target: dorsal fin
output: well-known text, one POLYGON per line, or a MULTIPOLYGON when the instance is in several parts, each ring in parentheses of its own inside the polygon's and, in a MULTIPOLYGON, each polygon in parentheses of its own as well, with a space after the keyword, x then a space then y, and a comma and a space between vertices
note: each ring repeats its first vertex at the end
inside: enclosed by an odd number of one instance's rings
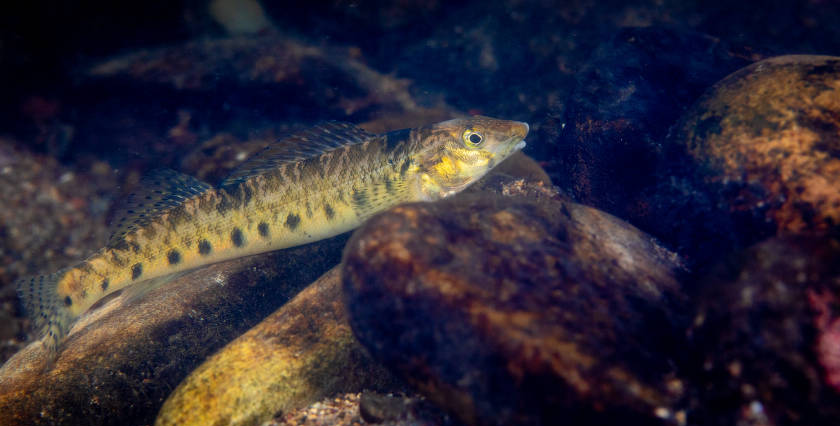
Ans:
POLYGON ((199 195, 212 188, 209 184, 202 182, 195 178, 169 169, 160 169, 151 172, 142 178, 136 191, 128 195, 114 216, 110 244, 118 241, 129 232, 150 222, 155 216, 168 209, 182 204, 187 200, 199 195))
POLYGON ((300 161, 320 155, 327 151, 344 146, 362 143, 376 136, 352 124, 334 121, 328 121, 279 140, 271 144, 237 167, 220 185, 224 188, 234 186, 250 178, 275 169, 283 163, 300 161))

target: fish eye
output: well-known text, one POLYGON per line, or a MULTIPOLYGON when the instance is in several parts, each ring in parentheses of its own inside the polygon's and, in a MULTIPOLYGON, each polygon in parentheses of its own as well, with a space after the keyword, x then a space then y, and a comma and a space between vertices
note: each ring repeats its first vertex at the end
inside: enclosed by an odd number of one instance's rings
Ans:
POLYGON ((484 136, 479 132, 472 129, 469 129, 464 132, 463 137, 465 144, 469 147, 476 147, 480 145, 484 140, 484 136))

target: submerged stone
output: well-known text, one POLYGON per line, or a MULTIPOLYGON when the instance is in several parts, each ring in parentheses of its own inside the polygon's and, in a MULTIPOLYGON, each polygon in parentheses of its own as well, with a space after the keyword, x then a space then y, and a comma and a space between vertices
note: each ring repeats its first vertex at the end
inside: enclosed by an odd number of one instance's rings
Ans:
POLYGON ((404 205, 373 218, 354 235, 345 250, 343 277, 345 296, 354 332, 372 354, 432 400, 468 424, 547 424, 616 421, 620 419, 648 422, 658 418, 679 424, 682 414, 678 407, 683 385, 671 364, 681 321, 679 309, 683 302, 676 277, 683 271, 679 258, 642 232, 608 214, 562 199, 543 185, 507 180, 490 181, 476 190, 439 203, 404 205))
POLYGON ((735 247, 745 247, 777 234, 824 233, 840 225, 840 77, 840 57, 803 55, 792 55, 767 59, 737 71, 715 85, 686 113, 670 135, 661 167, 660 183, 655 195, 649 199, 649 228, 693 257, 708 258, 713 253, 724 253, 735 247))
POLYGON ((692 404, 695 408, 690 423, 710 425, 755 424, 782 425, 819 425, 840 424, 840 273, 840 241, 825 238, 785 237, 765 241, 736 256, 702 281, 694 323, 689 333, 692 342, 688 352, 694 354, 694 387, 699 395, 692 404))
POLYGON ((335 267, 309 286, 278 310, 209 358, 183 381, 166 400, 156 420, 155 425, 214 424, 245 425, 260 424, 277 416, 306 406, 325 397, 341 392, 357 392, 366 388, 381 388, 385 385, 395 385, 392 376, 370 358, 352 334, 341 297, 339 269, 335 267))
POLYGON ((129 289, 94 308, 79 319, 53 359, 41 342, 34 342, 11 358, 0 370, 0 410, 3 424, 17 425, 86 423, 123 425, 151 423, 167 395, 202 360, 273 311, 296 292, 337 262, 346 237, 339 237, 309 245, 212 265, 185 274, 140 295, 129 289))

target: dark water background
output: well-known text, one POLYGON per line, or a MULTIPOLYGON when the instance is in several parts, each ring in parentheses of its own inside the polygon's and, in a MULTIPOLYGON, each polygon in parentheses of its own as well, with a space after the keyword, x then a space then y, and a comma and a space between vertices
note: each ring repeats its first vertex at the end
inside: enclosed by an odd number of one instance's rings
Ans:
MULTIPOLYGON (((704 90, 728 74, 754 61, 784 53, 840 55, 840 1, 568 1, 313 1, 303 7, 287 2, 262 2, 269 23, 251 34, 232 34, 223 27, 225 15, 212 12, 207 1, 166 2, 60 1, 16 2, 0 6, 0 282, 0 363, 21 347, 28 337, 28 325, 17 304, 12 283, 19 276, 56 270, 104 244, 114 204, 150 169, 167 166, 215 183, 246 156, 279 135, 327 119, 361 123, 374 132, 409 127, 463 114, 479 114, 529 122, 532 128, 525 153, 538 160, 561 190, 582 202, 592 201, 602 185, 619 186, 614 198, 598 200, 598 207, 625 219, 629 216, 621 196, 649 184, 642 170, 654 167, 644 148, 658 144, 678 118, 704 90), (578 173, 587 156, 606 158, 613 177, 582 187, 578 173), (583 129, 595 128, 602 136, 585 149, 575 145, 583 129)), ((711 261, 694 252, 699 262, 711 261)))

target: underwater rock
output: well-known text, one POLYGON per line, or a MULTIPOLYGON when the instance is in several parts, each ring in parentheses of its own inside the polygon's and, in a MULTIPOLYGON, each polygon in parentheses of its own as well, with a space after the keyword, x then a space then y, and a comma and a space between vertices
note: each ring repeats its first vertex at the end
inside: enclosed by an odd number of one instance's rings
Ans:
POLYGON ((278 99, 295 99, 294 108, 311 107, 323 116, 349 115, 366 108, 390 108, 397 111, 409 111, 422 108, 409 91, 409 81, 378 72, 361 61, 359 49, 333 48, 304 43, 296 38, 267 35, 260 37, 240 37, 200 40, 166 48, 142 50, 106 61, 90 69, 87 75, 102 83, 102 79, 157 85, 181 91, 213 92, 235 84, 240 92, 235 98, 247 97, 249 102, 261 100, 274 103, 274 108, 283 108, 278 99), (267 87, 272 87, 270 93, 263 93, 267 87))
POLYGON ((5 424, 151 424, 165 398, 182 379, 206 357, 271 313, 302 288, 338 262, 346 235, 308 245, 216 264, 190 272, 152 290, 141 297, 127 289, 118 296, 106 301, 80 318, 60 348, 54 361, 41 342, 33 343, 11 358, 0 370, 0 408, 5 424))
POLYGON ((578 84, 565 107, 562 127, 556 123, 545 126, 552 135, 546 138, 556 150, 547 168, 556 184, 565 190, 577 201, 606 211, 633 222, 636 217, 645 213, 644 207, 639 205, 638 195, 654 181, 661 141, 682 112, 710 86, 728 74, 761 58, 758 54, 743 48, 739 49, 717 38, 690 30, 655 26, 640 28, 624 28, 610 40, 600 45, 578 74, 578 84))
POLYGON ((696 355, 694 376, 699 380, 693 387, 699 393, 689 417, 692 424, 717 425, 747 424, 786 425, 819 425, 840 424, 840 287, 840 242, 831 238, 799 237, 773 238, 752 247, 716 269, 715 273, 702 281, 694 323, 689 333, 692 343, 688 352, 696 355))
POLYGON ((735 72, 712 87, 684 116, 669 137, 656 194, 649 198, 651 212, 648 228, 664 239, 672 239, 681 254, 702 257, 710 253, 724 253, 733 247, 746 247, 772 235, 799 233, 823 233, 840 225, 840 78, 840 57, 793 55, 767 59, 735 72))
POLYGON ((566 200, 542 184, 490 179, 484 186, 438 203, 402 205, 374 218, 353 235, 345 251, 343 275, 344 294, 354 332, 371 353, 426 396, 468 424, 537 424, 578 423, 626 420, 679 422, 684 418, 677 405, 683 390, 668 354, 674 352, 681 325, 680 308, 684 302, 676 277, 684 272, 680 259, 647 235, 611 215, 566 200))
POLYGON ((335 267, 305 289, 273 314, 214 354, 188 376, 166 400, 157 418, 155 425, 212 424, 248 425, 262 423, 278 415, 304 407, 325 397, 341 392, 357 392, 363 389, 395 387, 393 378, 386 370, 373 361, 352 334, 341 295, 339 268, 335 267))

